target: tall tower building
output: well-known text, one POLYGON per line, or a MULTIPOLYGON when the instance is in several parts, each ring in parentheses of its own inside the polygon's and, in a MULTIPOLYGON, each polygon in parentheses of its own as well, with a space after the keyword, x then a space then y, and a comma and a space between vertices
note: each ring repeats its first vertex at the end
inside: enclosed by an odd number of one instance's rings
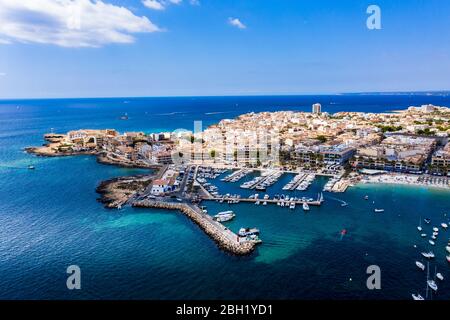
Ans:
POLYGON ((312 113, 319 114, 321 113, 321 104, 317 103, 316 103, 312 105, 312 113))

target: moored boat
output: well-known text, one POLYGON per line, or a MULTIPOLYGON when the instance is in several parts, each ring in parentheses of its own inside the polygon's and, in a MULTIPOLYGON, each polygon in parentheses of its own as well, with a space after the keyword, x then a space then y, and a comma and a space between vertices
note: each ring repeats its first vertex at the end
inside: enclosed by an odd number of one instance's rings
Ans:
POLYGON ((441 226, 445 229, 449 228, 447 227, 449 226, 445 223, 441 223, 441 226))
POLYGON ((383 209, 374 209, 375 214, 376 213, 380 213, 386 211, 383 209))
POLYGON ((303 210, 305 211, 309 211, 310 210, 309 206, 305 201, 303 204, 303 210))
POLYGON ((414 295, 416 294, 412 294, 413 301, 414 300, 425 300, 420 294, 414 295))
POLYGON ((435 257, 434 253, 431 251, 429 252, 423 252, 421 253, 423 257, 424 256, 426 258, 431 259, 435 257))
POLYGON ((418 261, 416 261, 416 266, 423 271, 424 269, 425 271, 425 265, 418 261))
POLYGON ((238 233, 239 236, 241 237, 245 237, 253 235, 259 235, 259 229, 255 228, 241 228, 238 233))
POLYGON ((444 279, 443 275, 441 273, 437 273, 436 276, 440 281, 443 281, 444 279))
POLYGON ((223 211, 225 212, 220 212, 214 216, 215 220, 219 222, 225 222, 230 220, 234 218, 235 216, 234 212, 232 211, 223 211))
POLYGON ((437 291, 438 289, 438 287, 434 280, 427 280, 427 283, 430 288, 434 291, 437 291))

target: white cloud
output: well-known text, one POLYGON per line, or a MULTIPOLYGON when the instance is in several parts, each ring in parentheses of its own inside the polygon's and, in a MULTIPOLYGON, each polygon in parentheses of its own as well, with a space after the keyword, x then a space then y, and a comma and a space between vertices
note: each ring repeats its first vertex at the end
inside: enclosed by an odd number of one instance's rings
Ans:
POLYGON ((162 31, 146 17, 138 17, 126 8, 106 3, 100 0, 20 0, 0 0, 0 43, 10 43, 14 42, 31 43, 52 44, 64 47, 98 47, 112 43, 133 43, 135 39, 132 34, 162 31))
POLYGON ((246 29, 246 25, 241 22, 238 18, 234 18, 230 17, 229 19, 228 17, 228 23, 231 25, 240 29, 246 29))
POLYGON ((141 2, 143 3, 143 5, 150 9, 157 10, 164 10, 165 8, 163 2, 156 0, 145 0, 141 2))
POLYGON ((190 0, 189 3, 194 6, 199 6, 200 5, 200 1, 198 0, 190 0))
POLYGON ((2 72, 0 72, 0 76, 6 76, 6 73, 2 72))
POLYGON ((143 5, 150 9, 157 10, 165 10, 167 6, 171 5, 172 4, 178 5, 182 3, 182 0, 142 0, 143 5))

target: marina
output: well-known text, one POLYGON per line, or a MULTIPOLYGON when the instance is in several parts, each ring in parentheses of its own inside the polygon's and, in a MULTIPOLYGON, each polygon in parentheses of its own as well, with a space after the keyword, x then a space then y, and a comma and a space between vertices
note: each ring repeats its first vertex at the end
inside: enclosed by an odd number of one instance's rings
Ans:
MULTIPOLYGON (((316 176, 306 191, 283 189, 300 171, 284 167, 281 176, 264 191, 240 188, 240 185, 271 169, 242 168, 201 165, 180 168, 187 180, 172 176, 163 177, 174 183, 173 193, 163 197, 142 193, 133 202, 163 200, 161 206, 130 206, 131 202, 126 202, 121 206, 121 210, 106 210, 94 200, 99 196, 94 193, 80 193, 81 189, 91 187, 112 177, 144 173, 136 170, 99 165, 94 157, 81 155, 62 159, 32 158, 36 170, 7 170, 23 188, 32 185, 37 186, 32 197, 39 197, 47 209, 63 203, 59 211, 29 210, 27 218, 31 223, 24 231, 27 237, 18 236, 17 243, 26 246, 28 239, 39 239, 40 233, 32 231, 41 223, 46 223, 46 231, 53 237, 53 225, 68 226, 67 237, 58 240, 62 249, 77 252, 89 252, 95 243, 99 264, 111 263, 110 258, 127 257, 126 265, 132 273, 130 286, 137 289, 139 297, 181 297, 176 290, 159 290, 160 287, 171 288, 167 280, 187 283, 190 290, 202 290, 202 297, 218 298, 217 291, 206 291, 205 280, 224 295, 242 298, 258 298, 260 293, 249 289, 253 284, 264 280, 269 269, 273 274, 273 284, 268 283, 269 297, 297 298, 378 298, 375 292, 366 290, 362 267, 373 263, 383 265, 383 296, 389 299, 411 299, 413 293, 418 298, 425 298, 425 273, 413 262, 430 263, 430 270, 437 266, 437 272, 429 277, 439 288, 432 293, 435 300, 448 299, 450 292, 449 280, 450 254, 447 248, 449 235, 442 224, 448 225, 450 215, 448 194, 438 189, 377 183, 369 184, 355 184, 335 198, 325 191, 320 205, 309 205, 308 201, 316 201, 329 179, 339 174, 331 172, 325 177, 320 170, 306 170, 302 172, 316 176), (327 283, 330 279, 339 279, 337 284, 342 290, 329 291, 321 286, 305 289, 304 284, 327 283), (188 215, 182 211, 182 204, 193 205, 203 222, 201 227, 188 215), (239 241, 253 241, 253 249, 243 253, 234 253, 232 246, 239 241), (237 274, 240 280, 239 290, 228 288, 226 279, 228 274, 237 274), (148 282, 145 289, 138 285, 146 280, 142 272, 158 276, 155 286, 148 282), (213 216, 232 210, 234 217, 226 221, 216 222, 213 216), (225 176, 241 170, 242 177, 235 181, 221 181, 225 176), (78 241, 77 233, 71 233, 72 228, 83 232, 90 241, 78 241), (241 228, 259 230, 259 234, 238 235, 241 228), (58 198, 49 199, 47 194, 56 194, 59 190, 64 190, 58 198), (373 214, 375 208, 387 210, 382 214, 373 214), (200 273, 191 267, 196 264, 203 266, 200 273), (50 172, 54 178, 49 182, 44 173, 50 172), (309 210, 304 210, 302 198, 306 200, 309 210), (66 238, 77 245, 71 248, 66 238), (170 209, 164 208, 167 203, 173 204, 170 209), (212 270, 211 275, 205 275, 205 270, 212 270), (428 259, 422 255, 431 251, 428 259), (436 236, 432 228, 439 228, 436 236), (70 206, 70 215, 64 214, 70 206), (172 273, 172 266, 178 272, 172 273), (228 239, 224 241, 213 237, 228 239)), ((2 195, 10 203, 23 208, 34 199, 16 192, 17 187, 5 179, 3 188, 11 193, 2 195)), ((58 255, 45 251, 46 247, 35 243, 36 252, 54 262, 58 255)), ((105 286, 99 294, 120 298, 122 293, 105 286)), ((23 154, 24 161, 7 165, 25 168, 30 164, 29 155, 23 154)), ((80 253, 81 262, 96 271, 97 267, 80 253)), ((29 145, 38 143, 38 132, 34 138, 19 143, 29 145)), ((139 119, 135 111, 130 110, 130 124, 139 119)), ((44 278, 52 283, 52 273, 44 273, 44 278)), ((10 214, 8 206, 3 206, 3 213, 10 214)), ((5 225, 4 234, 8 235, 10 225, 5 225)), ((120 278, 123 270, 116 272, 114 276, 120 278)), ((13 282, 6 279, 6 290, 13 282)))

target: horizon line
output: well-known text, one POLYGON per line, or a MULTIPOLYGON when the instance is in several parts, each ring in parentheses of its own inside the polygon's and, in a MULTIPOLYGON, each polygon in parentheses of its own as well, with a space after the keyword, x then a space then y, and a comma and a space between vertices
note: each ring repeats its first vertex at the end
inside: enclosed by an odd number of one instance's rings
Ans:
POLYGON ((326 93, 309 93, 273 94, 242 94, 208 95, 159 95, 150 96, 152 95, 120 96, 88 96, 72 97, 74 96, 66 97, 39 97, 17 98, 4 98, 0 97, 0 101, 9 101, 32 100, 64 100, 87 99, 119 99, 126 98, 133 99, 156 98, 203 98, 226 97, 266 97, 311 96, 325 96, 360 95, 409 95, 414 94, 418 95, 435 94, 446 95, 450 94, 450 89, 443 90, 438 90, 398 91, 372 91, 350 92, 326 93))

